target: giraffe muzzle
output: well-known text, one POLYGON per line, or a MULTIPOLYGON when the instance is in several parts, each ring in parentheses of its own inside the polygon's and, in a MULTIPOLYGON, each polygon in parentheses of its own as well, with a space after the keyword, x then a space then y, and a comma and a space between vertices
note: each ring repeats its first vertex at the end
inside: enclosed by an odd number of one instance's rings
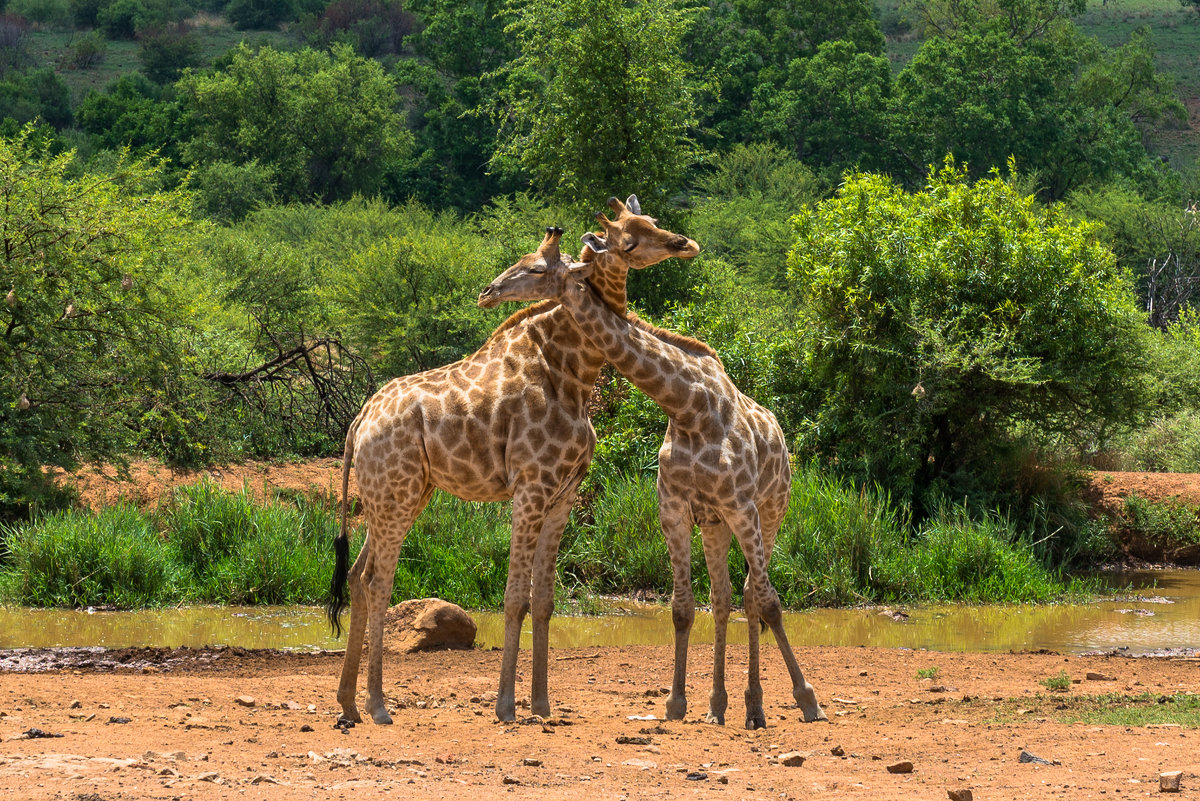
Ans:
POLYGON ((480 293, 477 300, 477 307, 486 309, 495 307, 500 303, 500 299, 496 297, 494 285, 489 284, 480 293))

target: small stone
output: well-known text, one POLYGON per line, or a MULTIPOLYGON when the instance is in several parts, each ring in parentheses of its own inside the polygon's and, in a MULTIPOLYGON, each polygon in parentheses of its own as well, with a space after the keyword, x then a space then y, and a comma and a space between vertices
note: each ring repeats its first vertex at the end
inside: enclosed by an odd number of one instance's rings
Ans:
POLYGON ((1180 792, 1182 772, 1177 770, 1173 771, 1164 772, 1159 775, 1160 788, 1160 792, 1180 792))
POLYGON ((831 754, 834 756, 841 757, 845 755, 845 752, 842 746, 836 744, 831 750, 831 754))
POLYGON ((127 724, 131 722, 131 718, 120 716, 110 716, 108 723, 111 724, 127 724))
POLYGON ((521 784, 520 780, 513 776, 509 775, 505 775, 502 780, 503 784, 508 785, 519 785, 521 784))
POLYGON ((531 757, 527 757, 523 759, 522 764, 526 766, 533 767, 541 767, 543 764, 542 760, 535 758, 531 757))
POLYGON ((686 780, 691 781, 703 781, 708 779, 708 774, 701 771, 695 771, 687 773, 686 780))
POLYGON ((806 759, 804 755, 799 752, 787 752, 779 755, 778 760, 779 764, 790 767, 799 767, 803 765, 806 759))
POLYGON ((256 706, 257 702, 254 697, 246 695, 241 695, 236 698, 235 701, 240 706, 252 708, 256 706))
POLYGON ((148 665, 141 667, 141 674, 155 674, 160 672, 160 670, 157 666, 148 665))
POLYGON ((82 703, 78 700, 73 700, 70 705, 69 709, 78 709, 82 708, 82 703))
POLYGON ((1113 677, 1103 673, 1090 671, 1085 674, 1085 678, 1090 681, 1114 681, 1117 680, 1113 677))
POLYGON ((280 703, 280 708, 287 710, 298 711, 302 709, 301 705, 291 700, 287 700, 280 703))
POLYGON ((205 772, 194 777, 198 781, 204 781, 208 782, 219 783, 220 777, 217 772, 205 772))
POLYGON ((716 779, 719 784, 727 785, 730 781, 726 775, 721 775, 716 779))
POLYGON ((251 781, 251 785, 265 784, 263 783, 272 784, 280 784, 279 780, 269 774, 257 774, 251 781))
POLYGON ((1019 762, 1027 764, 1048 765, 1052 764, 1050 761, 1033 754, 1025 750, 1022 750, 1019 755, 1019 762))
POLYGON ((170 767, 164 767, 158 771, 156 775, 167 777, 178 777, 180 776, 179 772, 174 769, 170 767))
POLYGON ((633 736, 621 735, 616 738, 616 742, 619 744, 636 745, 650 745, 652 741, 650 737, 642 736, 633 736))
POLYGON ((914 768, 913 763, 907 760, 903 760, 888 765, 886 766, 887 772, 895 774, 905 774, 912 773, 914 768))
POLYGON ((950 801, 973 801, 973 794, 971 790, 963 788, 965 789, 951 790, 947 790, 950 801))
POLYGON ((299 732, 313 732, 314 728, 309 724, 305 724, 300 727, 299 732))

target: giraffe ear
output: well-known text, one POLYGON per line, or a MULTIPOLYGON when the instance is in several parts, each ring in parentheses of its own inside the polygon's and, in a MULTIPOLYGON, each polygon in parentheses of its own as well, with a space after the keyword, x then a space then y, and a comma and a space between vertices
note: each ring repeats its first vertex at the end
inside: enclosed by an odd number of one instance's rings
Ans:
POLYGON ((626 201, 626 208, 633 214, 638 215, 642 214, 639 201, 636 194, 630 194, 626 201))
POLYGON ((608 247, 606 242, 592 232, 588 232, 581 237, 581 241, 595 252, 599 253, 607 251, 608 247))
POLYGON ((567 272, 568 278, 577 280, 588 278, 593 273, 594 265, 592 261, 585 262, 571 263, 567 268, 567 272))

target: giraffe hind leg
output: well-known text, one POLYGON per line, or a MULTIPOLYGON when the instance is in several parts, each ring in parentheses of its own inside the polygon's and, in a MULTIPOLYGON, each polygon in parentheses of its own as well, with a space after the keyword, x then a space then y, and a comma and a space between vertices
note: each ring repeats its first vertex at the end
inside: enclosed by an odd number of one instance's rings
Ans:
POLYGON ((728 700, 725 682, 726 653, 728 624, 730 613, 732 591, 728 567, 729 549, 732 537, 730 529, 723 524, 702 527, 704 553, 710 580, 710 599, 714 617, 713 682, 706 722, 724 726, 728 700))
POLYGON ((347 642, 337 694, 338 701, 342 708, 341 718, 357 723, 362 721, 355 699, 357 683, 367 619, 366 596, 362 585, 363 577, 371 560, 371 538, 369 533, 363 546, 349 572, 348 582, 351 601, 350 610, 350 619, 347 635, 347 642))

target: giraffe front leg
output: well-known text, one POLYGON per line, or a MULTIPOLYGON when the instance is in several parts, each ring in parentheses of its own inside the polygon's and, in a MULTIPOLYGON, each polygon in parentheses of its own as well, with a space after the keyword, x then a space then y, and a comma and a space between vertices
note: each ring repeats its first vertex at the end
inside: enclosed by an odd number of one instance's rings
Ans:
POLYGON ((551 708, 548 695, 548 658, 549 622, 553 612, 556 577, 556 561, 560 543, 575 497, 576 482, 565 494, 563 499, 545 517, 538 540, 532 575, 532 655, 531 712, 544 718, 551 716, 551 708))
POLYGON ((705 722, 724 725, 728 699, 725 683, 725 674, 728 622, 730 614, 732 590, 728 570, 728 557, 731 535, 729 528, 723 525, 703 527, 703 544, 706 564, 710 578, 710 597, 714 621, 713 670, 709 709, 705 722))
POLYGON ((516 701, 515 694, 516 672, 522 624, 531 604, 531 576, 541 524, 540 503, 526 486, 519 486, 513 500, 512 523, 509 564, 504 603, 505 629, 501 670, 495 710, 498 721, 509 722, 515 720, 516 701))
POLYGON ((765 712, 763 705, 763 696, 760 677, 760 645, 761 623, 757 601, 749 579, 744 587, 744 600, 747 622, 749 659, 748 672, 748 683, 745 692, 745 728, 751 730, 766 728, 765 712))
POLYGON ((666 703, 666 719, 671 720, 683 720, 687 711, 686 681, 689 638, 695 615, 695 604, 690 574, 692 519, 686 506, 671 500, 670 493, 659 483, 660 506, 660 523, 668 550, 673 574, 672 614, 675 648, 673 676, 671 690, 666 703))
POLYGON ((371 542, 369 534, 348 575, 348 583, 351 601, 350 608, 350 620, 347 636, 347 643, 337 693, 337 699, 342 709, 341 718, 356 723, 362 722, 356 703, 356 695, 357 681, 368 615, 368 606, 366 602, 366 594, 363 586, 364 574, 369 574, 368 566, 371 542))

